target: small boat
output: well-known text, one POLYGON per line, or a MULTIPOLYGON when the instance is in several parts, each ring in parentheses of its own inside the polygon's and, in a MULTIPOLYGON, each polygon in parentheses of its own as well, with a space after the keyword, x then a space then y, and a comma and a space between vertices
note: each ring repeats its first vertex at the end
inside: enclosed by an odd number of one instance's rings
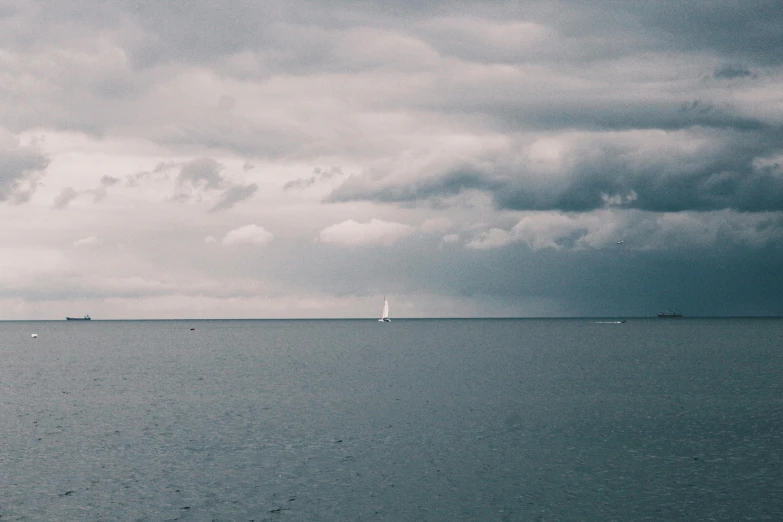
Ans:
POLYGON ((658 318, 681 318, 684 316, 676 309, 668 309, 668 308, 663 312, 659 312, 657 315, 658 318))
POLYGON ((390 318, 389 317, 389 306, 388 301, 384 295, 384 302, 383 306, 382 315, 380 319, 377 321, 387 323, 391 322, 390 318))
POLYGON ((66 320, 71 321, 87 321, 91 320, 90 316, 85 314, 85 316, 83 317, 66 317, 66 320))

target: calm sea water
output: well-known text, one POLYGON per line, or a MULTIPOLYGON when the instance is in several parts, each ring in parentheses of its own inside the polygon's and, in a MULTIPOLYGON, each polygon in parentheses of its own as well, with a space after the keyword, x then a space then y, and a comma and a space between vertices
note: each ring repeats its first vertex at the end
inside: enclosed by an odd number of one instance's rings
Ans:
POLYGON ((0 519, 5 520, 644 520, 783 520, 783 320, 719 319, 631 320, 624 324, 600 324, 593 320, 398 320, 386 325, 371 321, 180 321, 0 322, 0 519))

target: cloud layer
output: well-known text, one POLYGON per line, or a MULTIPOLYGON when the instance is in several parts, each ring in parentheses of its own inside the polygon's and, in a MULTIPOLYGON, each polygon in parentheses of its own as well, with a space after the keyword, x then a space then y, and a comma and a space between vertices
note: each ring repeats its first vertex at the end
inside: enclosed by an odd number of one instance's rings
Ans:
POLYGON ((650 314, 674 304, 689 313, 782 314, 777 268, 783 263, 783 32, 783 5, 778 1, 659 3, 635 0, 607 5, 600 1, 324 3, 310 0, 151 2, 80 0, 47 4, 21 0, 0 7, 0 180, 1 308, 16 318, 63 316, 67 308, 104 310, 117 317, 235 314, 258 307, 256 316, 362 315, 377 308, 377 294, 396 294, 395 309, 411 315, 497 315, 650 314), (619 272, 626 292, 615 288, 619 272))

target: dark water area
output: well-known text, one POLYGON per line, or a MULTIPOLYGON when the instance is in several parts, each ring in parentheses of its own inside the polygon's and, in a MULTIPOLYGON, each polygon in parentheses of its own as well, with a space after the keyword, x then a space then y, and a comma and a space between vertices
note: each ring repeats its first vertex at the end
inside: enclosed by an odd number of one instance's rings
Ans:
POLYGON ((624 324, 602 324, 589 319, 549 320, 396 320, 389 325, 371 321, 172 321, 0 322, 0 520, 743 520, 783 520, 783 319, 632 319, 624 324))

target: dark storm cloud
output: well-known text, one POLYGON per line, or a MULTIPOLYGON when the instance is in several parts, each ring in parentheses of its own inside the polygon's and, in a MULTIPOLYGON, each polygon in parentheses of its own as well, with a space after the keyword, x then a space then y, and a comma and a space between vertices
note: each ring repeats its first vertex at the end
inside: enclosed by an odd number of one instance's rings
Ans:
POLYGON ((693 127, 709 127, 718 129, 765 130, 770 126, 757 118, 742 115, 730 107, 696 99, 691 99, 666 103, 657 101, 625 101, 619 94, 606 93, 603 100, 590 100, 587 96, 578 102, 554 101, 546 106, 507 102, 495 104, 487 103, 482 107, 464 107, 463 110, 472 110, 492 117, 499 128, 509 131, 525 128, 544 131, 563 129, 606 130, 655 129, 675 130, 693 127))
POLYGON ((477 158, 474 164, 449 166, 413 180, 395 183, 392 175, 377 175, 352 176, 326 198, 331 202, 359 200, 407 203, 454 195, 466 190, 481 190, 490 194, 498 208, 514 210, 555 210, 582 212, 608 207, 617 207, 662 212, 729 209, 744 212, 783 211, 783 166, 777 161, 758 161, 776 151, 776 137, 783 135, 780 129, 770 133, 702 130, 693 137, 680 133, 681 139, 689 142, 679 145, 678 136, 669 137, 666 146, 650 148, 645 141, 661 137, 648 133, 628 141, 618 140, 611 132, 607 137, 591 139, 573 146, 566 158, 566 166, 555 173, 544 171, 533 162, 496 154, 477 158))
POLYGON ((543 301, 552 300, 560 304, 557 315, 583 317, 612 315, 650 317, 668 307, 676 307, 689 316, 783 315, 783 303, 778 296, 783 290, 783 278, 769 276, 778 272, 782 253, 779 245, 762 249, 736 246, 716 249, 713 245, 654 251, 585 250, 575 251, 550 249, 532 252, 525 246, 515 245, 504 250, 478 252, 460 268, 461 277, 450 282, 459 291, 467 295, 498 295, 515 296, 534 295, 543 301))
MULTIPOLYGON (((332 70, 346 67, 333 54, 327 33, 359 28, 381 27, 419 36, 442 51, 482 61, 519 61, 513 51, 488 48, 482 52, 480 40, 467 47, 465 35, 448 36, 441 31, 430 32, 429 22, 462 16, 501 22, 528 21, 556 31, 562 38, 537 49, 536 56, 548 59, 569 59, 563 46, 576 51, 593 50, 595 55, 615 56, 634 53, 641 49, 701 52, 710 51, 728 59, 765 64, 781 63, 783 30, 777 21, 783 17, 780 1, 768 0, 753 2, 692 2, 682 4, 635 1, 613 3, 610 10, 603 1, 536 1, 520 3, 430 2, 351 2, 281 1, 259 2, 240 0, 224 4, 203 0, 169 2, 110 0, 101 2, 82 1, 47 4, 46 8, 27 7, 8 17, 7 40, 17 45, 38 46, 57 43, 82 28, 93 29, 115 27, 120 31, 119 40, 137 68, 148 68, 170 63, 217 64, 223 57, 247 51, 258 52, 269 72, 332 70), (37 20, 40 33, 14 30, 24 19, 37 20)), ((109 96, 132 89, 126 77, 106 82, 103 88, 109 96)))
POLYGON ((214 205, 210 211, 214 212, 231 208, 236 204, 253 196, 259 188, 256 184, 251 184, 246 186, 238 185, 232 186, 222 193, 218 202, 214 205))
POLYGON ((512 176, 507 185, 492 193, 498 207, 517 210, 542 210, 587 211, 609 206, 618 206, 660 212, 731 209, 743 212, 783 211, 783 171, 778 163, 760 167, 755 160, 765 152, 763 136, 753 135, 749 136, 731 135, 736 141, 723 142, 718 150, 706 151, 697 158, 674 158, 659 157, 641 166, 634 157, 634 149, 606 144, 587 151, 585 155, 598 158, 581 160, 571 172, 566 183, 542 191, 526 184, 523 177, 512 176))
POLYGON ((716 2, 660 3, 641 1, 617 4, 621 10, 626 10, 650 28, 652 32, 657 32, 661 41, 669 41, 672 48, 699 52, 710 51, 730 59, 741 60, 761 65, 780 65, 783 61, 783 25, 780 21, 783 17, 783 3, 777 0, 760 0, 752 2, 734 1, 716 2))

